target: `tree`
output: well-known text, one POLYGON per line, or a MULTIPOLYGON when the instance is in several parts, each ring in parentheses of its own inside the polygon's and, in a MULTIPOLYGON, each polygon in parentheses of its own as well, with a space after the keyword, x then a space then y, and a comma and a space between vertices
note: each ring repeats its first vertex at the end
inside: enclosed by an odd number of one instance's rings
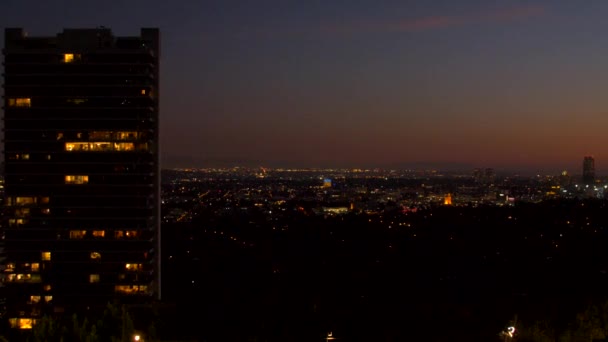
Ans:
MULTIPOLYGON (((73 341, 96 342, 102 341, 125 342, 131 341, 134 331, 134 326, 133 321, 125 305, 120 305, 117 303, 109 303, 100 318, 92 321, 86 316, 81 318, 76 314, 72 315, 71 320, 66 321, 65 318, 59 317, 45 316, 41 318, 33 328, 27 341, 35 342, 50 341, 73 341), (94 324, 89 322, 97 322, 94 324)), ((155 332, 152 328, 151 332, 155 332)))

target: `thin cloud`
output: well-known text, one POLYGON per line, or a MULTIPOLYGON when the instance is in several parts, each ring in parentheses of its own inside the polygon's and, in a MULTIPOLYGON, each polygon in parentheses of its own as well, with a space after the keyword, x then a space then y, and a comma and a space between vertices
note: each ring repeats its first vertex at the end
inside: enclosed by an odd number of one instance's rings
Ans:
POLYGON ((322 28, 323 33, 334 34, 369 33, 400 32, 412 32, 434 30, 456 27, 481 23, 500 23, 509 22, 541 16, 546 13, 546 8, 542 6, 520 6, 516 7, 506 8, 461 15, 431 16, 416 18, 412 18, 390 22, 362 22, 333 25, 322 28))

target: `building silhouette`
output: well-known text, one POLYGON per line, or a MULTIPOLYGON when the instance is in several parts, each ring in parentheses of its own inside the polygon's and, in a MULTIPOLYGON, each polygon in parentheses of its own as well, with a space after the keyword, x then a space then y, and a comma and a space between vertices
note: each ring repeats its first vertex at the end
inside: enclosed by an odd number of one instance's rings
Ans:
POLYGON ((585 156, 583 162, 583 183, 589 185, 594 183, 595 181, 595 167, 594 158, 591 156, 585 156))
POLYGON ((159 29, 143 28, 137 37, 116 37, 109 28, 69 29, 50 37, 30 37, 20 28, 5 29, 4 74, 5 169, 4 246, 3 275, 6 293, 6 317, 13 328, 29 329, 44 313, 76 311, 84 307, 102 306, 118 296, 124 302, 143 302, 160 297, 160 223, 159 106, 159 29))

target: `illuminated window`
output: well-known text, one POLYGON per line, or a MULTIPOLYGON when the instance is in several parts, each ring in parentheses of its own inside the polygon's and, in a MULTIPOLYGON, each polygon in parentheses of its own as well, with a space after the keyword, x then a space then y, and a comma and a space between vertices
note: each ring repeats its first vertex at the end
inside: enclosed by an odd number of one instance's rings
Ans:
POLYGON ((43 204, 47 204, 49 203, 50 199, 49 197, 40 197, 39 199, 39 203, 43 204))
POLYGON ((141 95, 146 95, 146 90, 145 89, 141 89, 141 95))
POLYGON ((53 297, 52 295, 48 295, 44 296, 45 303, 46 301, 47 303, 52 301, 53 297))
POLYGON ((15 217, 23 218, 24 217, 28 217, 30 214, 30 208, 16 208, 15 211, 15 217))
POLYGON ((139 271, 143 270, 143 264, 125 264, 125 269, 129 271, 139 271))
POLYGON ((71 104, 80 105, 85 103, 89 100, 88 99, 76 98, 72 99, 68 99, 67 102, 71 104))
POLYGON ((85 230, 71 230, 69 235, 70 239, 83 239, 86 235, 87 231, 85 230))
POLYGON ((116 285, 115 288, 115 292, 121 293, 124 294, 139 294, 146 293, 147 291, 147 286, 145 285, 116 285))
POLYGON ((36 202, 36 198, 34 197, 14 197, 8 199, 9 205, 12 204, 19 206, 24 205, 28 205, 35 204, 36 202))
POLYGON ((46 215, 50 214, 50 208, 42 208, 41 211, 42 214, 46 214, 46 215))
POLYGON ((26 219, 18 218, 20 219, 9 219, 9 226, 12 227, 18 227, 30 222, 26 219))
POLYGON ((57 133, 57 140, 59 140, 63 139, 64 135, 62 132, 58 132, 60 133, 57 133))
POLYGON ((34 272, 39 272, 40 266, 40 264, 38 263, 32 263, 31 266, 31 271, 34 272))
POLYGON ((90 254, 90 258, 94 260, 98 260, 101 259, 101 254, 98 252, 91 252, 90 254))
POLYGON ((89 282, 92 283, 96 283, 100 282, 100 275, 98 274, 90 274, 89 278, 89 282))
POLYGON ((31 107, 31 98, 9 98, 8 101, 8 106, 11 107, 31 107))
MULTIPOLYGON (((100 142, 66 142, 65 145, 65 150, 68 151, 134 151, 135 147, 134 143, 130 142, 122 143, 100 142)), ((142 147, 137 147, 140 149, 145 149, 142 147)))
POLYGON ((141 233, 140 231, 136 230, 128 230, 124 231, 115 231, 114 233, 114 237, 117 239, 132 239, 140 237, 141 233))
POLYGON ((16 264, 14 263, 9 263, 5 265, 5 269, 4 272, 11 273, 9 272, 14 272, 15 270, 16 264))
POLYGON ((65 178, 65 183, 68 184, 87 184, 89 180, 89 176, 87 175, 66 175, 65 178))
POLYGON ((9 321, 11 328, 26 329, 32 329, 33 325, 37 324, 35 319, 27 318, 10 318, 9 321))
POLYGON ((17 274, 11 273, 5 278, 6 282, 28 283, 39 283, 41 280, 40 274, 17 274))
POLYGON ((119 151, 133 151, 135 148, 133 143, 114 143, 114 150, 119 151))
POLYGON ((116 135, 116 139, 121 140, 129 140, 136 139, 138 135, 138 132, 132 131, 124 131, 120 132, 117 132, 116 135))
POLYGON ((30 302, 32 303, 36 303, 40 302, 41 298, 41 296, 37 295, 33 295, 31 296, 30 297, 30 302))
POLYGON ((92 236, 95 237, 101 238, 105 237, 105 231, 103 230, 96 230, 92 232, 92 236))
POLYGON ((130 231, 125 231, 125 236, 128 238, 135 238, 139 236, 139 232, 136 230, 128 230, 130 231))
POLYGON ((81 60, 81 55, 79 54, 67 53, 63 55, 63 62, 66 63, 73 63, 73 62, 81 60))
POLYGON ((108 131, 91 131, 93 132, 89 132, 89 139, 98 139, 111 140, 112 138, 112 132, 108 131))
POLYGON ((41 254, 41 260, 44 261, 50 261, 51 259, 51 252, 49 251, 43 251, 41 254))
POLYGON ((28 154, 22 154, 21 157, 22 160, 28 160, 30 159, 30 155, 28 154))
POLYGON ((35 324, 35 320, 30 318, 19 318, 19 322, 18 325, 19 329, 32 329, 33 325, 35 324))
POLYGON ((49 284, 47 284, 43 286, 43 290, 46 291, 50 291, 52 288, 53 287, 49 284))
POLYGON ((89 132, 88 136, 90 140, 132 140, 138 137, 138 131, 93 131, 89 132))

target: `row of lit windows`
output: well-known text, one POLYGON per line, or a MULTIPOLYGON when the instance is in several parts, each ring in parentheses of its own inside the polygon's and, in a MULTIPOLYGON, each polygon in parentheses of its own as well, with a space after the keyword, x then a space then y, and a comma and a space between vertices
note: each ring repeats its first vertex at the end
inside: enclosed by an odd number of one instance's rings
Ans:
POLYGON ((89 139, 98 139, 119 140, 130 140, 137 139, 140 134, 136 131, 93 131, 88 134, 89 139))
MULTIPOLYGON (((140 264, 126 264, 125 269, 132 271, 142 270, 144 265, 140 264)), ((51 261, 51 251, 42 251, 41 254, 41 261, 51 261)), ((32 272, 38 272, 40 268, 40 263, 31 263, 33 264, 26 263, 23 267, 31 267, 32 272)), ((14 263, 9 263, 5 269, 5 272, 13 272, 16 267, 14 263)), ((101 259, 101 254, 98 252, 91 252, 90 257, 92 259, 101 259)))
MULTIPOLYGON (((125 266, 125 270, 130 271, 143 271, 143 264, 139 263, 126 263, 125 266)), ((40 272, 40 263, 22 263, 23 268, 30 268, 32 272, 40 272)), ((15 272, 16 267, 16 263, 7 263, 5 266, 4 272, 11 273, 15 272)), ((101 259, 101 254, 98 252, 90 252, 90 258, 96 260, 101 259)))
POLYGON ((115 288, 115 292, 125 294, 140 294, 147 293, 148 291, 148 286, 146 285, 116 285, 115 288))
POLYGON ((63 55, 63 62, 66 63, 73 63, 73 62, 81 60, 81 55, 79 54, 67 53, 63 55))
POLYGON ((19 227, 28 223, 29 223, 29 221, 28 219, 18 218, 12 218, 8 220, 9 226, 10 227, 19 227))
MULTIPOLYGON (((95 230, 91 231, 83 230, 71 230, 69 234, 70 239, 82 239, 86 237, 89 232, 92 237, 99 238, 104 238, 106 234, 104 230, 95 230)), ((135 230, 122 230, 118 231, 114 231, 114 239, 130 239, 139 237, 141 235, 139 231, 135 230)))
POLYGON ((65 150, 68 151, 134 151, 135 147, 134 143, 123 143, 101 142, 66 142, 65 145, 65 150))
POLYGON ((30 215, 31 209, 29 208, 16 208, 14 212, 14 216, 20 218, 28 217, 30 215))
POLYGON ((31 295, 30 298, 30 304, 34 304, 38 303, 43 299, 45 300, 43 301, 48 303, 48 302, 52 301, 53 297, 52 295, 47 295, 43 296, 37 295, 31 295))
POLYGON ((30 155, 28 154, 14 154, 9 156, 9 159, 14 160, 28 160, 30 159, 30 155))
MULTIPOLYGON (((100 274, 90 274, 89 277, 89 283, 99 283, 101 279, 100 274)), ((120 276, 121 279, 124 279, 126 275, 122 274, 120 276)), ((140 265, 141 268, 141 264, 129 264, 132 265, 140 265)), ((124 286, 116 286, 119 287, 126 287, 124 286)))
POLYGON ((66 175, 65 178, 65 184, 87 184, 89 181, 89 176, 87 175, 66 175))
POLYGON ((48 198, 50 197, 8 197, 7 200, 7 205, 10 206, 22 206, 26 205, 43 204, 48 204, 50 199, 48 198))
MULTIPOLYGON (((136 131, 92 131, 88 133, 88 139, 105 140, 130 140, 137 139, 140 135, 140 133, 136 131)), ((65 137, 63 132, 57 132, 57 140, 61 140, 65 137)), ((79 139, 82 139, 84 135, 82 132, 78 132, 75 136, 79 139)))
MULTIPOLYGON (((86 237, 88 231, 86 230, 71 230, 70 233, 70 239, 82 239, 86 237)), ((90 233, 92 237, 101 238, 105 237, 105 231, 103 230, 92 230, 94 231, 90 231, 90 233)))
POLYGON ((37 283, 41 282, 41 278, 40 274, 17 274, 11 273, 6 276, 5 281, 8 283, 14 282, 21 283, 37 283))
POLYGON ((10 318, 9 321, 11 328, 26 329, 31 329, 35 325, 37 320, 32 318, 10 318))
POLYGON ((31 107, 31 98, 9 98, 8 101, 8 106, 11 107, 31 107))
MULTIPOLYGON (((28 154, 7 154, 7 156, 6 158, 10 160, 28 160, 30 159, 30 155, 28 154)), ((51 155, 49 154, 45 156, 47 160, 51 160, 51 155)))
MULTIPOLYGON (((32 106, 32 98, 8 98, 8 107, 19 107, 28 108, 32 106)), ((67 99, 67 103, 76 105, 80 105, 86 103, 89 99, 79 98, 72 99, 67 99)), ((140 92, 141 95, 150 95, 151 91, 145 89, 141 89, 140 92)))
POLYGON ((142 271, 143 269, 143 264, 140 263, 136 264, 131 264, 127 263, 126 265, 125 263, 125 269, 129 271, 142 271))
MULTIPOLYGON (((38 263, 24 263, 23 266, 25 268, 30 268, 32 272, 39 272, 40 268, 40 264, 38 263)), ((15 272, 16 267, 16 263, 6 263, 4 272, 10 273, 15 272)))

